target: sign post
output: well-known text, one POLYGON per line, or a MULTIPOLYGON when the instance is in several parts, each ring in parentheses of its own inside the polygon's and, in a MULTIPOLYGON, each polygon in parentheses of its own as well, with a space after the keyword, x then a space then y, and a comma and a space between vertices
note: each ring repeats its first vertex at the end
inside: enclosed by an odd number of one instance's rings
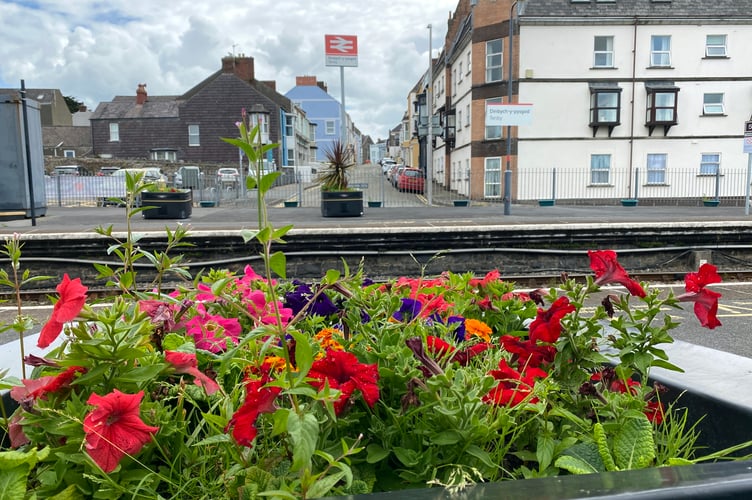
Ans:
POLYGON ((750 184, 752 181, 752 116, 750 120, 745 122, 744 141, 743 151, 748 154, 748 159, 745 194, 745 215, 750 215, 750 184))
POLYGON ((341 116, 340 135, 343 146, 347 145, 346 115, 345 106, 345 96, 344 67, 358 67, 358 51, 357 36, 353 35, 335 35, 327 34, 325 37, 325 66, 340 66, 341 100, 341 116))

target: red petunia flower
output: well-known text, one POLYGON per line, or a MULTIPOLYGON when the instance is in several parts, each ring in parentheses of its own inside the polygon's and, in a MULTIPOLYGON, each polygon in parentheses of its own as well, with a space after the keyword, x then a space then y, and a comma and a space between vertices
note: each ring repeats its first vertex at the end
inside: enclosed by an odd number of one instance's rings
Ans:
POLYGON ((173 351, 165 351, 165 360, 173 366, 175 373, 182 374, 188 374, 194 376, 194 384, 204 388, 208 395, 214 394, 219 388, 218 384, 212 379, 198 369, 198 362, 195 354, 173 351))
POLYGON ((87 287, 81 284, 80 277, 71 281, 67 273, 65 273, 62 282, 58 285, 56 289, 59 295, 59 299, 55 304, 50 318, 41 330, 37 345, 40 349, 47 347, 55 340, 62 330, 65 323, 74 319, 79 313, 85 304, 87 287))
POLYGON ((488 393, 483 398, 483 402, 491 404, 507 406, 512 407, 518 405, 530 397, 529 402, 534 403, 538 401, 536 397, 530 398, 536 379, 546 378, 548 374, 544 371, 536 367, 528 367, 520 372, 510 367, 505 360, 502 359, 499 364, 499 370, 490 370, 489 374, 500 382, 488 393))
POLYGON ((85 441, 87 451, 90 456, 104 472, 108 473, 113 471, 125 455, 133 455, 139 452, 145 444, 150 441, 159 428, 146 425, 139 416, 140 403, 144 395, 143 390, 136 394, 125 394, 116 389, 104 397, 92 392, 86 403, 98 407, 85 416, 83 424, 86 436, 85 441))
POLYGON ((520 340, 517 336, 505 335, 500 337, 499 341, 501 345, 507 352, 511 353, 518 366, 540 367, 544 363, 553 363, 557 351, 555 347, 551 345, 539 345, 535 342, 531 340, 520 340))
POLYGON ((536 342, 540 341, 548 343, 553 343, 557 341, 561 333, 561 321, 564 316, 576 310, 575 306, 571 304, 566 296, 557 298, 547 311, 541 308, 538 309, 538 313, 536 319, 532 321, 529 327, 529 337, 532 342, 536 342))
POLYGON ((682 302, 694 302, 694 310, 695 314, 702 326, 712 329, 722 324, 717 318, 718 300, 722 295, 719 293, 705 288, 706 285, 714 283, 720 283, 721 279, 717 272, 716 267, 708 263, 704 263, 699 269, 697 273, 688 273, 685 277, 685 293, 676 298, 682 302))
POLYGON ((324 383, 328 382, 329 387, 339 390, 341 394, 338 400, 334 402, 335 415, 340 415, 350 400, 351 396, 356 388, 360 391, 366 404, 371 407, 379 400, 378 373, 377 364, 366 364, 360 363, 354 354, 344 351, 328 350, 325 357, 314 362, 309 372, 308 376, 314 379, 310 383, 318 390, 324 387, 324 383))
POLYGON ((663 423, 665 412, 665 410, 662 403, 657 401, 649 401, 644 411, 650 422, 655 424, 659 424, 663 423))
POLYGON ((225 431, 232 427, 232 436, 239 445, 243 446, 250 447, 257 434, 257 430, 255 424, 258 417, 261 413, 273 413, 277 408, 274 401, 281 391, 281 387, 264 387, 269 380, 265 377, 261 379, 251 380, 246 381, 246 397, 242 406, 235 412, 225 428, 225 431))
POLYGON ((602 285, 617 283, 625 286, 631 295, 641 297, 645 297, 646 293, 638 282, 629 278, 628 274, 618 262, 614 251, 610 250, 602 250, 598 251, 587 251, 590 258, 590 267, 594 272, 596 277, 595 284, 602 285))

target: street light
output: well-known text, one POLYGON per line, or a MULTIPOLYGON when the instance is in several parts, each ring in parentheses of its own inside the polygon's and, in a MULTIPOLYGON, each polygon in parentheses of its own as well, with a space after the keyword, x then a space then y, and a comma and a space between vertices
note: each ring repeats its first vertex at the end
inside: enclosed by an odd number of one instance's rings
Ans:
MULTIPOLYGON (((507 104, 511 104, 513 96, 513 48, 515 24, 515 18, 514 11, 517 6, 517 16, 523 10, 526 0, 517 0, 510 6, 509 21, 509 35, 508 80, 507 84, 508 88, 508 99, 507 104)), ((511 181, 512 177, 511 166, 511 125, 507 125, 507 136, 506 169, 504 173, 504 215, 510 215, 511 211, 511 181)))

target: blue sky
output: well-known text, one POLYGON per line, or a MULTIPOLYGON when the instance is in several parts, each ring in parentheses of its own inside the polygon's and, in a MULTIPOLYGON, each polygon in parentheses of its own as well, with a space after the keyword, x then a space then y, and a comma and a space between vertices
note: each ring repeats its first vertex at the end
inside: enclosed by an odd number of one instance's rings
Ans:
POLYGON ((324 34, 358 35, 359 56, 357 68, 345 68, 346 109, 359 129, 375 138, 385 138, 389 130, 399 123, 407 107, 406 96, 428 66, 428 23, 433 24, 433 51, 436 56, 446 33, 447 19, 459 0, 420 0, 412 2, 332 0, 328 2, 308 0, 187 1, 141 0, 0 0, 0 28, 3 34, 0 49, 0 86, 18 88, 23 78, 28 88, 59 88, 64 95, 76 97, 91 108, 118 95, 134 95, 138 83, 146 83, 150 95, 180 95, 220 68, 221 57, 233 53, 254 57, 257 80, 276 80, 278 92, 283 94, 295 84, 295 75, 313 75, 327 83, 330 95, 340 99, 340 68, 324 66, 324 34))

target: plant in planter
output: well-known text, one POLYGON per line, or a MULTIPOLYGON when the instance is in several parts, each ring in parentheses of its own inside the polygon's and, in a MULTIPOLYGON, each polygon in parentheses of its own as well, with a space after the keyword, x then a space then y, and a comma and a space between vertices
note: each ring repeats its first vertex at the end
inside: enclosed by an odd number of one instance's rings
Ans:
POLYGON ((354 217, 363 215, 363 191, 349 188, 349 173, 356 165, 353 150, 340 141, 335 141, 325 153, 326 159, 323 170, 319 171, 318 178, 321 188, 321 211, 323 217, 354 217))

